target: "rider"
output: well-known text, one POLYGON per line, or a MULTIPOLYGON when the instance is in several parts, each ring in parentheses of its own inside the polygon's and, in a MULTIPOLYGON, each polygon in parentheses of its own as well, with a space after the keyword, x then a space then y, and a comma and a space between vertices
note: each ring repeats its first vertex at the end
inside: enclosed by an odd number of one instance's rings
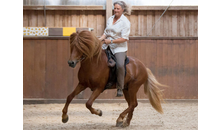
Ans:
POLYGON ((100 41, 104 41, 103 47, 101 48, 105 50, 109 46, 112 52, 116 58, 117 78, 117 82, 116 86, 117 90, 117 97, 123 96, 123 94, 122 90, 124 89, 124 79, 125 73, 124 64, 126 56, 126 53, 128 49, 127 44, 128 39, 129 41, 130 27, 130 21, 123 15, 125 14, 130 15, 131 11, 131 8, 123 1, 116 1, 118 2, 114 2, 114 15, 109 18, 107 22, 107 25, 104 31, 104 33, 99 39, 100 41))

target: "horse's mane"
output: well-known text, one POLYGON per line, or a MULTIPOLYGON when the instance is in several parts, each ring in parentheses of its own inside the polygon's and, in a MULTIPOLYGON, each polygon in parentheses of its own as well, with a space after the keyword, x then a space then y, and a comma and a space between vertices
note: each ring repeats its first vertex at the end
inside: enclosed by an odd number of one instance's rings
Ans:
POLYGON ((85 55, 85 57, 86 59, 91 58, 95 57, 93 56, 98 56, 98 59, 100 59, 100 56, 102 51, 101 47, 102 45, 100 40, 99 42, 99 40, 92 32, 88 31, 80 31, 82 32, 72 33, 70 36, 70 46, 72 51, 73 46, 75 46, 77 50, 78 51, 85 55))

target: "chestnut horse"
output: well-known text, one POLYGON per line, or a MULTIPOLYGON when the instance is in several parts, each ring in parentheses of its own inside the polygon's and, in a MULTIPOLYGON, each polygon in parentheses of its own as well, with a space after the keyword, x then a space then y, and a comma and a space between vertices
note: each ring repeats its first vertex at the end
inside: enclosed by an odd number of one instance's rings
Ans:
MULTIPOLYGON (((62 117, 62 122, 65 123, 68 121, 68 114, 67 116, 68 107, 73 98, 88 87, 93 91, 89 99, 86 103, 86 107, 90 110, 91 113, 97 115, 102 116, 102 110, 93 108, 92 105, 95 99, 103 92, 108 81, 110 69, 107 64, 107 57, 104 50, 102 50, 102 43, 98 39, 92 32, 88 31, 82 31, 80 32, 74 33, 70 35, 70 50, 71 54, 68 62, 69 66, 74 68, 78 62, 82 62, 80 68, 78 72, 78 78, 79 82, 77 86, 73 92, 67 97, 66 103, 62 111, 63 112, 62 117)), ((128 104, 128 108, 121 113, 118 118, 116 122, 116 127, 124 127, 129 126, 133 115, 134 108, 138 106, 137 97, 137 93, 141 85, 144 84, 144 91, 148 96, 151 104, 155 110, 162 114, 163 112, 161 105, 162 93, 158 86, 166 86, 159 83, 155 78, 150 69, 146 68, 143 63, 139 60, 133 57, 128 56, 130 63, 126 65, 127 72, 124 83, 126 88, 123 90, 124 96, 128 104), (127 119, 123 122, 124 117, 128 114, 127 119)), ((110 88, 115 89, 116 87, 116 83, 110 88)))

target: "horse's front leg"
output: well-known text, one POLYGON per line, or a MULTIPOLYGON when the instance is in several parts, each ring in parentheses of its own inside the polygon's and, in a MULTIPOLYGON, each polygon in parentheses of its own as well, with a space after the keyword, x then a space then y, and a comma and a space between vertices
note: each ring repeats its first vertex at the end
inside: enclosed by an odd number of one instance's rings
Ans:
POLYGON ((90 111, 92 114, 96 114, 97 115, 102 116, 102 111, 99 109, 94 109, 92 106, 92 105, 95 100, 100 94, 103 90, 99 89, 98 89, 94 90, 94 91, 90 97, 86 104, 86 106, 90 111))
POLYGON ((124 91, 125 96, 126 100, 127 101, 129 106, 128 107, 128 108, 121 113, 118 118, 116 122, 116 127, 126 127, 130 125, 130 122, 132 118, 134 109, 135 109, 135 106, 136 108, 138 104, 137 101, 136 94, 137 90, 132 90, 131 88, 128 92, 124 91), (124 123, 123 121, 124 117, 128 114, 126 121, 124 123))
POLYGON ((68 107, 73 98, 77 95, 82 91, 86 89, 86 87, 82 86, 84 85, 78 84, 74 91, 67 97, 66 103, 62 111, 63 112, 62 117, 62 122, 65 123, 68 121, 68 114, 67 116, 68 107))

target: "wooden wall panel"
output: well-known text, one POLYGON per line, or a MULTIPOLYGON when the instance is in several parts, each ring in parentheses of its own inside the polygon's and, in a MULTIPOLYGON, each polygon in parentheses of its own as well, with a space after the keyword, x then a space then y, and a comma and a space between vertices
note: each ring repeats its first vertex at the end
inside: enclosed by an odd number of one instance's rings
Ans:
POLYGON ((37 19, 38 27, 44 27, 45 25, 44 11, 42 10, 38 11, 37 12, 37 19))
MULTIPOLYGON (((198 40, 167 40, 129 40, 128 44, 129 48, 127 55, 129 56, 133 56, 141 60, 152 72, 155 76, 159 82, 171 86, 168 88, 164 88, 164 97, 167 99, 198 99, 198 40)), ((80 66, 80 64, 77 65, 75 69, 70 68, 67 63, 69 56, 69 44, 68 40, 24 40, 23 46, 24 50, 24 59, 23 63, 24 67, 24 98, 35 98, 58 99, 64 99, 71 93, 78 83, 77 73, 80 66)), ((119 99, 115 97, 116 93, 116 90, 107 90, 100 95, 99 99, 119 99)), ((88 99, 92 93, 90 89, 87 89, 81 93, 74 98, 81 99, 88 99)), ((148 97, 144 93, 144 89, 142 85, 137 95, 138 99, 144 99, 148 97)))
MULTIPOLYGON (((94 33, 98 36, 102 35, 106 25, 105 24, 105 11, 94 10, 94 11, 68 10, 47 10, 46 13, 46 26, 49 27, 87 27, 94 28, 94 33)), ((44 18, 44 14, 42 10, 23 10, 23 26, 26 27, 40 27, 45 26, 44 23, 45 19, 44 18)))
POLYGON ((28 41, 24 41, 23 52, 23 69, 24 75, 23 73, 24 93, 24 97, 29 98, 39 98, 44 97, 45 89, 45 64, 46 60, 45 53, 46 44, 41 42, 41 40, 36 40, 34 41, 30 40, 26 40, 28 41))
POLYGON ((24 40, 23 44, 24 52, 23 58, 24 58, 23 64, 25 65, 23 66, 24 72, 24 87, 23 85, 24 93, 24 98, 51 98, 60 99, 58 98, 64 99, 73 89, 73 73, 71 69, 72 68, 67 67, 68 65, 67 63, 69 55, 69 47, 68 40, 24 40))
MULTIPOLYGON (((168 10, 163 16, 160 20, 155 26, 155 27, 151 32, 151 29, 155 23, 159 18, 164 11, 150 10, 139 10, 141 11, 134 10, 131 15, 126 17, 130 20, 131 25, 131 29, 130 36, 146 36, 150 32, 149 36, 172 37, 198 37, 198 11, 194 10, 168 10)), ((87 27, 94 28, 94 32, 97 36, 101 36, 106 26, 105 23, 105 11, 97 10, 58 10, 60 11, 52 10, 46 10, 46 22, 48 27, 87 27)), ((23 26, 30 26, 28 27, 38 26, 36 27, 44 26, 44 14, 42 10, 23 10, 23 26)))

